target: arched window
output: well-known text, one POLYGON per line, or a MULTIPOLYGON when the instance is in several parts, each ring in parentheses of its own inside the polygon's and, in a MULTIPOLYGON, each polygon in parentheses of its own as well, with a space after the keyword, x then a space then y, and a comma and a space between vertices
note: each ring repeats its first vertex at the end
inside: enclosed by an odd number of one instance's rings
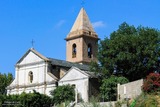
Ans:
POLYGON ((72 46, 72 58, 75 58, 76 56, 77 51, 75 42, 72 46))
POLYGON ((33 72, 31 70, 29 73, 29 82, 32 83, 33 81, 33 72))
POLYGON ((88 57, 91 58, 92 58, 92 48, 91 44, 88 44, 88 57))

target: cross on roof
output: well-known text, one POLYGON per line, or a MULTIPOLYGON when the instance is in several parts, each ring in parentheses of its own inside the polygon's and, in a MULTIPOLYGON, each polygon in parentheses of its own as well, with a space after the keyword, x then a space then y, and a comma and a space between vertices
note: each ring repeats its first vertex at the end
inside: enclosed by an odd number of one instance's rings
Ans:
POLYGON ((34 43, 36 42, 32 39, 31 43, 32 47, 33 49, 34 47, 34 43))

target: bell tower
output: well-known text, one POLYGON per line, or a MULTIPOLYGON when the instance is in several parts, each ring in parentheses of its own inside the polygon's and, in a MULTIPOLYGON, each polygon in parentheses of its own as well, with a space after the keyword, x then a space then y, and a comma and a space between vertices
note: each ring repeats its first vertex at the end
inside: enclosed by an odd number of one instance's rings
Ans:
POLYGON ((66 43, 66 60, 70 62, 72 62, 84 64, 88 64, 92 61, 97 61, 97 57, 98 47, 98 40, 99 40, 98 36, 94 30, 91 24, 86 12, 84 8, 81 8, 81 9, 72 27, 72 28, 66 38, 65 37, 66 43))

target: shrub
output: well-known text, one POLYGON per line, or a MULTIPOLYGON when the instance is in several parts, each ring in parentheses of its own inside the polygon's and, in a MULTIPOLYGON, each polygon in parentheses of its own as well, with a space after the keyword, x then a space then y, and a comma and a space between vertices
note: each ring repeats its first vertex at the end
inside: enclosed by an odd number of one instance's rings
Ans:
POLYGON ((41 106, 46 107, 48 107, 52 104, 51 99, 50 97, 43 94, 41 94, 35 91, 32 92, 34 93, 23 93, 19 95, 8 95, 8 96, 6 95, 0 96, 0 106, 1 107, 1 105, 4 105, 6 107, 43 107, 41 106))
POLYGON ((40 92, 33 91, 33 93, 27 93, 29 94, 23 93, 19 96, 19 99, 22 105, 24 105, 28 107, 40 107, 41 106, 46 107, 50 106, 52 102, 51 103, 51 98, 49 96, 42 94, 38 93, 40 92))
POLYGON ((128 79, 124 77, 111 76, 111 77, 107 79, 103 79, 102 82, 102 84, 100 88, 100 93, 103 100, 104 101, 116 101, 117 93, 117 85, 118 83, 123 84, 128 82, 128 79))
POLYGON ((143 91, 148 93, 151 92, 155 92, 159 90, 160 88, 160 74, 158 73, 150 73, 144 81, 144 83, 142 87, 143 91))
POLYGON ((158 100, 154 94, 149 94, 145 93, 143 94, 142 94, 136 98, 136 105, 135 103, 134 107, 159 107, 158 104, 158 100))
POLYGON ((54 90, 50 92, 53 97, 53 100, 55 104, 60 104, 67 101, 74 101, 75 97, 75 91, 73 86, 67 85, 62 85, 64 86, 59 86, 54 90))

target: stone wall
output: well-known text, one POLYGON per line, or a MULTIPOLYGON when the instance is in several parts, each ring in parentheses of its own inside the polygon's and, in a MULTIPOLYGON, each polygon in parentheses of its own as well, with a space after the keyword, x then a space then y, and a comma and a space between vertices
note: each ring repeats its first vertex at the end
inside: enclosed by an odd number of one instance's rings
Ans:
POLYGON ((133 98, 135 98, 142 93, 142 90, 141 90, 143 83, 143 79, 139 79, 141 80, 134 81, 129 83, 123 84, 122 85, 118 84, 117 91, 118 93, 117 100, 122 100, 126 99, 130 98, 128 99, 133 98))
POLYGON ((100 107, 115 107, 115 105, 116 101, 112 101, 110 102, 99 102, 101 103, 97 102, 99 103, 94 102, 88 103, 78 103, 73 107, 95 107, 93 106, 100 107))

